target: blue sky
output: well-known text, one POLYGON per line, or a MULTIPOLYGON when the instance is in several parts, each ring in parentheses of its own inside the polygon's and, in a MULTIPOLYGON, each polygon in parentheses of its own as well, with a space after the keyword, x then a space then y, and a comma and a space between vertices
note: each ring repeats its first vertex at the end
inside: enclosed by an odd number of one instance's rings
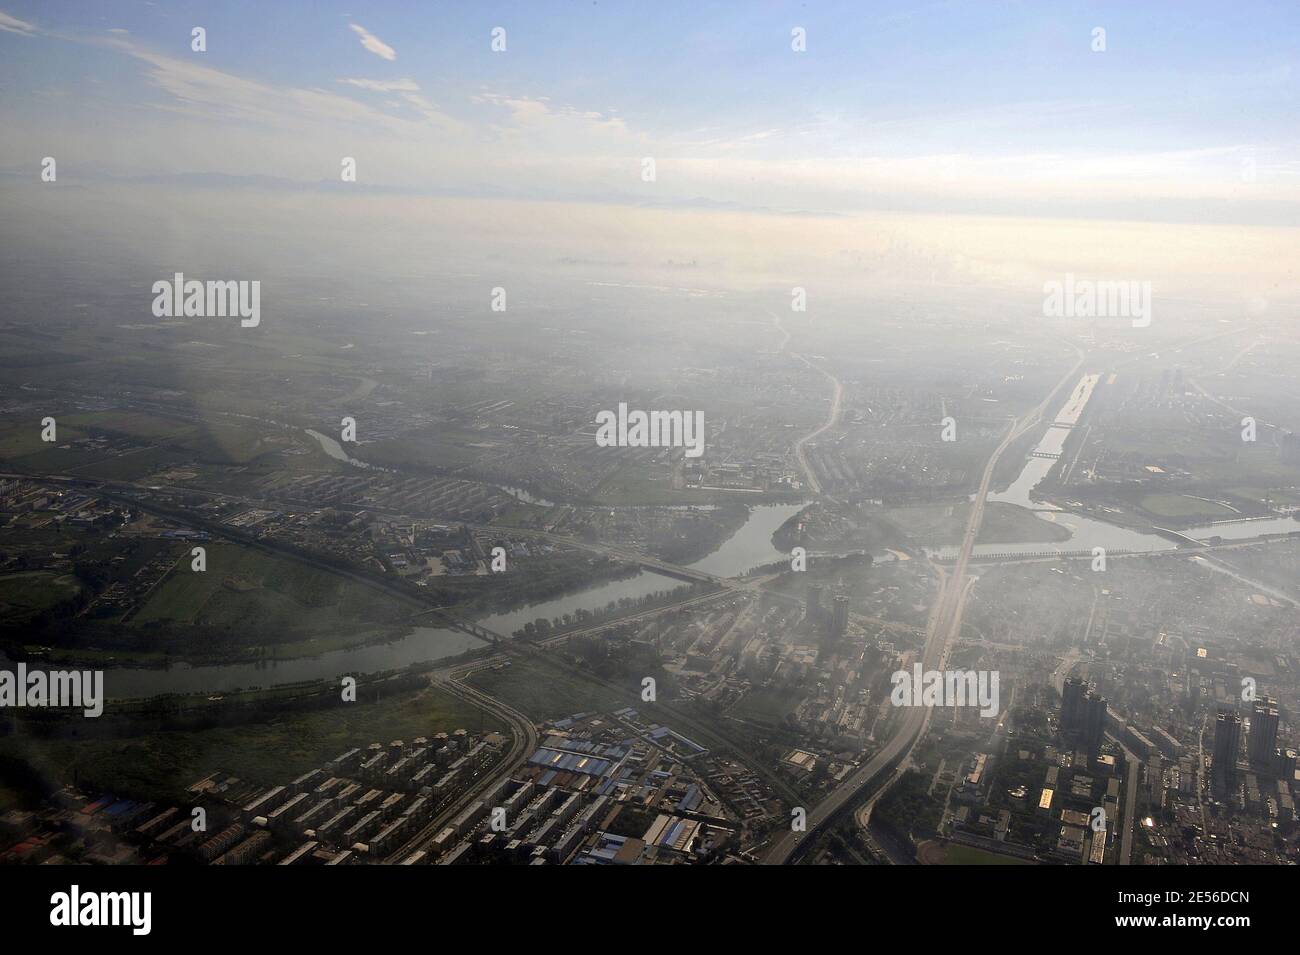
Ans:
POLYGON ((657 159, 656 201, 708 201, 763 208, 833 211, 907 200, 915 208, 972 205, 1018 209, 1027 199, 1069 210, 1081 203, 1237 202, 1275 223, 1292 211, 1300 176, 1297 54, 1300 8, 1295 2, 1181 3, 473 3, 142 3, 46 4, 0 0, 0 117, 14 133, 0 148, 0 167, 21 168, 43 155, 58 155, 69 173, 149 176, 214 173, 314 181, 336 178, 340 155, 356 156, 362 185, 452 193, 620 201, 646 200, 640 159, 657 159), (191 27, 207 29, 207 53, 190 51, 191 27), (507 52, 490 51, 490 30, 507 30, 507 52), (791 28, 807 31, 807 53, 790 50, 791 28), (1106 52, 1090 50, 1095 26, 1106 30, 1106 52))

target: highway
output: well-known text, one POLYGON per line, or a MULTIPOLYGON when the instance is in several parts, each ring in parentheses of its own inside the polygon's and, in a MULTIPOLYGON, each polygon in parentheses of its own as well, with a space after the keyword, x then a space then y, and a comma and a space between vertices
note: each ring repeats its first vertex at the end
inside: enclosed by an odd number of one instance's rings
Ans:
MULTIPOLYGON (((820 495, 822 491, 821 484, 807 458, 804 448, 806 444, 834 426, 840 418, 843 390, 841 382, 833 375, 824 369, 816 366, 803 355, 793 355, 811 369, 816 370, 830 381, 833 387, 831 409, 825 422, 820 426, 797 440, 794 449, 796 459, 805 476, 805 482, 814 494, 820 495)), ((783 339, 778 348, 778 352, 786 351, 791 339, 789 331, 785 329, 780 317, 774 312, 769 311, 775 327, 782 334, 783 339)))
POLYGON ((815 494, 821 494, 822 490, 820 482, 808 461, 805 451, 805 445, 832 427, 840 418, 843 389, 841 382, 834 376, 825 370, 815 365, 802 355, 796 355, 797 358, 810 368, 816 370, 828 379, 833 387, 831 409, 825 422, 813 431, 797 440, 794 451, 799 464, 805 475, 807 484, 815 494))
POLYGON ((1141 764, 1136 755, 1123 749, 1127 762, 1127 773, 1121 844, 1120 865, 1131 865, 1132 844, 1136 826, 1136 799, 1141 771, 1141 764))
MULTIPOLYGON (((1080 351, 1078 363, 1067 373, 1038 406, 1021 419, 1016 419, 987 462, 975 495, 957 558, 951 566, 951 574, 943 580, 930 623, 921 661, 925 670, 940 670, 951 646, 959 634, 964 603, 971 582, 966 580, 967 565, 981 526, 989 489, 999 458, 1013 442, 1039 423, 1045 410, 1058 392, 1076 376, 1085 361, 1080 351)), ((851 774, 808 814, 806 831, 785 833, 770 846, 761 860, 764 865, 779 865, 793 861, 823 826, 864 793, 870 792, 877 778, 897 765, 909 755, 928 725, 930 707, 908 707, 901 717, 893 735, 873 757, 851 774)))

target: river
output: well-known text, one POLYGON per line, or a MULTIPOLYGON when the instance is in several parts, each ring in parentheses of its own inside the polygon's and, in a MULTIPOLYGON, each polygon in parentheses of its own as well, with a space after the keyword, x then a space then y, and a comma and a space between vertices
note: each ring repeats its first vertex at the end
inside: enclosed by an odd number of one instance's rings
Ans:
MULTIPOLYGON (((224 693, 240 688, 262 687, 308 680, 330 679, 344 675, 390 670, 425 661, 443 659, 483 645, 482 641, 463 632, 446 628, 418 627, 405 637, 391 642, 330 651, 316 656, 273 659, 237 664, 195 665, 176 663, 165 668, 105 667, 105 695, 110 699, 145 697, 168 693, 224 693)), ((0 652, 0 666, 9 667, 12 662, 0 652)))
POLYGON ((312 429, 306 429, 306 433, 311 436, 319 443, 326 454, 332 458, 345 462, 359 468, 367 469, 372 467, 365 462, 350 456, 345 452, 339 442, 330 437, 312 429))
MULTIPOLYGON (((421 626, 393 641, 330 651, 319 655, 234 664, 192 665, 180 662, 164 668, 114 667, 105 670, 105 694, 110 699, 147 697, 167 693, 225 693, 239 688, 258 687, 389 670, 449 658, 485 644, 471 635, 450 628, 421 626)), ((603 582, 582 590, 479 619, 478 623, 506 637, 539 617, 551 619, 579 609, 598 610, 624 597, 635 598, 685 585, 680 579, 642 569, 634 576, 603 582)), ((745 523, 715 551, 691 566, 721 576, 739 576, 754 566, 784 557, 771 545, 771 533, 804 505, 769 505, 752 507, 745 523)), ((327 440, 338 449, 338 443, 317 434, 328 454, 327 440)), ((0 665, 9 666, 10 660, 0 653, 0 665)))
POLYGON ((789 554, 777 550, 772 543, 772 535, 790 518, 807 505, 800 503, 752 506, 745 523, 717 549, 703 558, 689 565, 692 569, 722 577, 740 576, 757 566, 788 558, 789 554))
MULTIPOLYGON (((670 590, 683 585, 682 580, 643 569, 634 576, 604 583, 591 588, 513 610, 482 618, 478 622, 489 629, 506 636, 541 617, 549 619, 580 609, 597 610, 624 597, 640 598, 656 591, 670 590)), ((788 518, 803 508, 802 503, 752 506, 745 522, 715 550, 688 567, 722 577, 740 576, 756 566, 788 557, 771 544, 771 536, 788 518)))
POLYGON ((634 576, 611 581, 552 599, 531 604, 509 611, 481 618, 477 622, 483 626, 506 637, 510 637, 514 631, 539 618, 551 619, 580 609, 593 610, 602 609, 610 602, 626 597, 635 599, 657 591, 667 591, 686 585, 684 581, 651 571, 641 570, 634 576))
MULTIPOLYGON (((1136 530, 1064 510, 1049 503, 1030 500, 1032 491, 1054 467, 1073 426, 1079 421, 1100 377, 1094 374, 1083 376, 1057 414, 1052 425, 1027 458, 1019 475, 1005 491, 988 494, 987 501, 1011 504, 1033 511, 1039 518, 1058 524, 1070 531, 1070 537, 1063 541, 985 544, 977 544, 972 551, 975 556, 999 554, 1060 554, 1070 552, 1090 552, 1097 546, 1109 552, 1158 553, 1174 550, 1178 545, 1157 534, 1136 530)), ((1215 536, 1225 540, 1248 540, 1266 535, 1300 532, 1300 523, 1291 518, 1263 518, 1221 521, 1187 528, 1180 533, 1196 540, 1207 541, 1215 536)), ((955 557, 959 548, 953 544, 926 550, 931 555, 942 559, 955 557)))

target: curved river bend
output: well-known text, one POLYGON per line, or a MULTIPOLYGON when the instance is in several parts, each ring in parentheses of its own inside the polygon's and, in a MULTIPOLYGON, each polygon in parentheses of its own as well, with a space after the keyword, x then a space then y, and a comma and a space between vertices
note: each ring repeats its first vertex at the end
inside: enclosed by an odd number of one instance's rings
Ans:
MULTIPOLYGON (((315 656, 265 660, 248 663, 205 665, 173 664, 164 668, 117 667, 105 670, 105 694, 110 699, 147 697, 167 693, 223 693, 245 688, 333 678, 348 674, 379 672, 449 658, 484 645, 481 640, 460 631, 443 627, 418 627, 395 641, 326 652, 315 656)), ((643 570, 633 576, 603 583, 580 591, 481 618, 478 623, 505 636, 540 617, 550 619, 579 609, 596 610, 624 597, 635 598, 681 586, 682 580, 643 570)), ((804 504, 753 506, 745 523, 715 551, 689 566, 719 576, 738 576, 757 566, 785 556, 772 547, 771 535, 804 504)), ((322 445, 335 442, 319 434, 322 445)), ((0 653, 0 666, 11 662, 0 653)))

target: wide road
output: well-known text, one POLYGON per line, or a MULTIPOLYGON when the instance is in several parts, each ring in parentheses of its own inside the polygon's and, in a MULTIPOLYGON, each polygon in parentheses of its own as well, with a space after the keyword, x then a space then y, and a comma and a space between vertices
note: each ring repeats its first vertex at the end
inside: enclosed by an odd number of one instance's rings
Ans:
POLYGON ((794 448, 797 460, 805 475, 807 484, 815 494, 821 494, 822 490, 820 482, 808 461, 804 446, 831 428, 838 422, 841 412, 843 388, 841 382, 829 372, 814 364, 802 355, 796 355, 797 358, 810 368, 816 370, 828 379, 833 386, 831 408, 826 421, 818 428, 798 439, 794 448))
POLYGON ((1136 755, 1124 749, 1127 765, 1126 791, 1119 865, 1130 865, 1133 841, 1136 825, 1136 799, 1141 769, 1141 763, 1136 755))
MULTIPOLYGON (((959 554, 941 588, 932 616, 921 660, 924 670, 940 670, 948 652, 960 631, 962 613, 969 586, 965 574, 982 521, 989 489, 997 463, 1009 445, 1038 423, 1055 395, 1077 375, 1084 362, 1084 356, 1080 353, 1079 362, 1058 383, 1041 403, 1024 417, 1015 421, 986 464, 962 540, 959 554)), ((892 737, 870 760, 849 776, 807 815, 806 831, 785 833, 771 845, 762 860, 763 864, 776 865, 790 863, 826 823, 873 785, 881 774, 895 766, 911 752, 928 724, 931 708, 918 706, 905 709, 892 737)))

